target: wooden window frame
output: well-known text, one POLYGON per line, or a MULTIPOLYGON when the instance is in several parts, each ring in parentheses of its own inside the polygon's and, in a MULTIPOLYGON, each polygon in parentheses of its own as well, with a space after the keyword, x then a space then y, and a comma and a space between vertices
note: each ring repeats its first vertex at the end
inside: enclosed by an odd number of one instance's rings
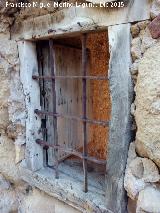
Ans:
MULTIPOLYGON (((110 88, 112 103, 112 109, 110 125, 109 147, 109 151, 107 163, 106 178, 106 189, 105 208, 102 203, 102 207, 112 211, 122 213, 126 211, 126 196, 123 184, 124 173, 126 164, 129 144, 132 139, 131 132, 132 119, 130 113, 130 108, 133 96, 133 87, 129 70, 131 62, 130 51, 130 24, 122 24, 109 27, 108 26, 110 51, 110 63, 109 74, 110 88)), ((84 208, 83 203, 88 200, 95 212, 100 212, 93 203, 98 199, 94 200, 90 192, 84 193, 86 196, 81 193, 74 199, 71 190, 69 199, 67 189, 63 189, 59 178, 58 182, 49 178, 47 180, 47 173, 43 174, 43 158, 43 148, 34 142, 39 136, 38 131, 41 121, 34 111, 39 103, 39 96, 40 98, 38 82, 32 79, 32 75, 38 75, 38 68, 36 56, 36 47, 34 41, 19 41, 19 52, 21 65, 20 70, 21 79, 25 95, 26 107, 28 111, 28 116, 26 119, 26 160, 25 164, 28 172, 22 175, 24 180, 29 182, 33 185, 58 198, 64 201, 67 197, 67 203, 76 206, 78 202, 78 209, 84 208), (59 193, 65 193, 62 199, 59 193), (84 202, 79 202, 79 199, 84 202), (89 201, 91 197, 91 201, 89 201)), ((73 187, 76 192, 78 183, 75 183, 75 188, 73 187)))

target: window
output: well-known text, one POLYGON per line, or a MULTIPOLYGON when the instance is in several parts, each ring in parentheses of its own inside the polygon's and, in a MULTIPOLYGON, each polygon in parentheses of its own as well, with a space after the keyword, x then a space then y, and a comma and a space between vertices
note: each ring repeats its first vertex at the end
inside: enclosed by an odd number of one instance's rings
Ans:
MULTIPOLYGON (((34 36, 30 37, 30 34, 26 34, 25 40, 18 41, 18 45, 20 61, 20 77, 23 88, 25 99, 26 113, 25 150, 25 158, 20 167, 22 179, 30 184, 63 201, 77 208, 81 211, 101 212, 111 210, 114 212, 125 212, 126 204, 123 182, 129 143, 132 139, 132 119, 130 115, 130 107, 133 99, 133 88, 129 69, 131 61, 130 54, 130 24, 122 24, 108 27, 108 32, 102 32, 98 31, 87 34, 87 40, 86 44, 88 57, 87 64, 87 76, 109 76, 109 80, 87 80, 87 118, 92 119, 105 121, 110 120, 110 127, 91 124, 87 123, 87 139, 88 155, 97 159, 103 160, 107 160, 107 169, 102 164, 101 166, 87 160, 88 188, 88 193, 82 193, 83 175, 82 160, 62 151, 61 157, 58 163, 59 179, 55 179, 54 170, 52 169, 54 165, 54 157, 53 148, 46 149, 35 142, 37 139, 46 140, 48 144, 54 145, 53 134, 53 116, 43 115, 37 115, 34 110, 36 109, 53 113, 53 106, 52 79, 33 79, 32 76, 49 76, 51 70, 49 52, 49 43, 46 39, 51 35, 36 34, 39 41, 33 40, 34 36)), ((64 30, 60 36, 59 30, 55 33, 53 42, 54 48, 54 67, 57 75, 73 76, 82 76, 82 53, 80 31, 77 32, 77 28, 73 28, 74 33, 69 33, 64 30)), ((82 78, 80 79, 56 79, 56 111, 70 115, 82 116, 82 78), (78 104, 75 106, 75 99, 74 93, 78 95, 78 104), (67 108, 67 103, 71 107, 67 108), (76 91, 74 84, 76 84, 76 91)), ((73 148, 82 153, 83 137, 83 133, 76 127, 83 127, 82 123, 76 120, 72 121, 66 118, 57 117, 58 145, 65 145, 66 147, 73 148), (78 138, 77 143, 72 144, 70 139, 78 138), (73 126, 76 133, 72 135, 71 132, 73 126), (60 141, 60 137, 66 139, 60 141)), ((90 26, 87 31, 91 32, 90 26)))
POLYGON ((43 41, 37 42, 37 53, 39 66, 39 75, 33 75, 33 79, 39 81, 40 89, 40 101, 41 109, 35 109, 35 113, 41 118, 41 128, 42 138, 37 138, 36 143, 43 147, 44 151, 43 150, 44 165, 54 169, 56 178, 61 178, 61 171, 72 168, 73 173, 81 174, 83 168, 83 186, 84 192, 88 192, 88 179, 95 178, 97 183, 104 184, 104 179, 106 171, 107 146, 108 138, 110 111, 110 98, 108 86, 108 60, 109 56, 107 42, 107 32, 96 33, 84 34, 71 38, 56 39, 47 41, 43 41), (64 165, 68 165, 67 169, 64 165))

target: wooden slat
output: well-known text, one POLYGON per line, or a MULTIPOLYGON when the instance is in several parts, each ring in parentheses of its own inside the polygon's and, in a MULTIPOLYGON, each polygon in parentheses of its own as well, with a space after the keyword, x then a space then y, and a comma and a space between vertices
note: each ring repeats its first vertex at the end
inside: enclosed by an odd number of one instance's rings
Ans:
MULTIPOLYGON (((75 115, 79 116, 82 115, 82 99, 81 101, 82 93, 82 81, 77 79, 71 80, 70 79, 62 80, 61 79, 56 81, 57 103, 57 112, 62 113, 64 113, 70 115, 75 115)), ((56 75, 81 75, 81 50, 65 47, 55 47, 55 63, 56 75)), ((78 121, 74 120, 70 120, 63 118, 59 118, 57 123, 58 127, 58 136, 59 144, 67 147, 77 149, 77 148, 82 146, 82 123, 78 121)), ((65 153, 61 151, 59 153, 59 159, 61 159, 67 157, 66 153, 65 153)))
POLYGON ((39 108, 40 110, 40 96, 39 83, 34 80, 32 80, 32 75, 38 75, 38 66, 37 55, 36 46, 35 42, 27 41, 22 41, 24 42, 19 41, 18 43, 20 62, 20 77, 23 87, 23 92, 24 90, 26 108, 27 112, 27 116, 25 121, 26 125, 26 144, 25 161, 27 168, 33 170, 31 171, 36 171, 42 168, 43 166, 43 149, 38 144, 34 143, 35 139, 40 137, 39 131, 41 122, 39 117, 35 116, 34 112, 35 108, 39 108))
MULTIPOLYGON (((56 106, 57 112, 62 113, 79 116, 83 117, 82 116, 82 79, 68 79, 64 80, 60 79, 56 81, 56 89, 57 97, 56 106)), ((55 69, 56 75, 77 75, 81 76, 81 58, 82 50, 76 49, 60 46, 55 46, 55 69)), ((58 140, 61 146, 65 144, 67 148, 68 147, 77 149, 82 147, 82 121, 72 120, 73 121, 63 118, 58 118, 57 124, 58 140)), ((53 112, 53 106, 52 85, 52 81, 44 80, 45 81, 40 80, 40 90, 42 94, 43 89, 45 93, 45 98, 41 95, 41 106, 43 111, 53 112)), ((39 58, 39 71, 40 75, 51 76, 51 66, 49 60, 49 47, 47 44, 43 44, 40 49, 41 61, 39 58)), ((49 116, 46 116, 47 137, 45 140, 50 144, 54 144, 54 133, 53 128, 54 126, 53 121, 53 117, 49 116)), ((55 158, 53 148, 49 148, 47 152, 48 152, 48 166, 54 166, 54 162, 55 158)), ((58 160, 63 160, 70 155, 60 151, 58 153, 58 160)), ((90 105, 89 107, 90 99, 87 99, 88 102, 87 107, 87 114, 90 115, 92 111, 90 105)), ((87 82, 87 96, 90 97, 90 82, 87 82)), ((45 155, 46 154, 44 150, 44 161, 46 161, 45 155)), ((42 118, 46 118, 43 115, 42 118)))

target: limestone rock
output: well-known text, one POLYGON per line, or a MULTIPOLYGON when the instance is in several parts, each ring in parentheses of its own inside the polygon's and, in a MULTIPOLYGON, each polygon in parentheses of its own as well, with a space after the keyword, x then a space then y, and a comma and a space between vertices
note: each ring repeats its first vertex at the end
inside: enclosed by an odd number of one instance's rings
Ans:
POLYGON ((137 158, 131 162, 129 166, 133 175, 138 179, 142 179, 144 171, 143 163, 141 158, 137 158))
POLYGON ((128 195, 131 199, 135 199, 138 195, 138 193, 151 183, 160 181, 160 177, 158 169, 154 163, 151 160, 137 157, 128 164, 127 165, 125 176, 124 186, 127 191, 128 195))
POLYGON ((151 186, 149 186, 147 187, 139 193, 137 205, 136 213, 160 213, 160 190, 155 187, 151 186))
POLYGON ((142 41, 141 48, 142 54, 144 54, 147 49, 151 47, 156 43, 159 42, 155 39, 153 39, 149 30, 147 26, 147 28, 145 30, 141 31, 140 36, 142 41))
POLYGON ((11 188, 11 184, 5 179, 0 173, 0 212, 3 213, 13 212, 17 210, 18 208, 18 202, 17 197, 15 191, 11 188))
POLYGON ((139 28, 138 24, 135 24, 131 26, 131 33, 133 38, 137 37, 140 32, 140 28, 139 28))
POLYGON ((23 145, 19 145, 15 144, 15 151, 16 155, 15 162, 16 164, 20 162, 24 159, 25 159, 25 148, 27 148, 23 145))
POLYGON ((3 175, 0 174, 0 192, 2 192, 4 190, 8 190, 10 187, 10 183, 5 179, 3 175))
POLYGON ((9 90, 8 95, 3 95, 3 99, 6 98, 7 100, 7 112, 9 122, 6 128, 6 130, 8 137, 15 141, 17 145, 24 144, 25 142, 25 120, 26 116, 25 103, 25 98, 24 96, 22 84, 20 80, 19 71, 19 59, 18 54, 17 43, 16 42, 11 40, 3 43, 2 42, 0 43, 1 53, 3 57, 4 63, 4 71, 6 75, 6 77, 8 81, 9 82, 7 86, 8 90, 9 90))
POLYGON ((16 144, 22 143, 24 135, 24 129, 25 123, 23 118, 25 117, 24 107, 23 100, 24 100, 23 93, 23 87, 22 89, 19 79, 18 81, 19 75, 19 63, 17 47, 17 43, 12 40, 0 40, 0 85, 1 89, 0 90, 0 134, 1 132, 0 139, 0 154, 1 158, 0 165, 0 171, 5 174, 6 174, 10 177, 11 175, 15 180, 19 180, 18 171, 18 166, 15 165, 16 154, 15 151, 15 147, 12 140, 16 138, 16 144), (7 131, 10 136, 10 138, 7 137, 7 131), (20 111, 22 112, 20 115, 20 111))
POLYGON ((130 143, 130 145, 128 153, 127 165, 129 165, 137 156, 135 149, 135 142, 131 142, 133 143, 130 143))
POLYGON ((140 29, 141 30, 145 30, 146 28, 150 23, 150 21, 148 20, 140 22, 137 23, 140 29))
POLYGON ((25 130, 24 126, 17 122, 18 123, 10 123, 7 128, 7 135, 10 139, 15 140, 16 140, 16 141, 17 144, 24 144, 21 142, 23 141, 23 137, 20 136, 23 136, 25 134, 25 130), (18 137, 20 137, 20 139, 18 140, 18 137), (17 142, 17 140, 18 141, 21 141, 18 143, 17 142))
POLYGON ((160 179, 159 171, 157 167, 154 162, 149 159, 145 158, 142 158, 143 166, 144 168, 143 175, 142 179, 146 182, 150 182, 150 183, 154 182, 158 182, 160 179))
MULTIPOLYGON (((1 0, 0 3, 0 14, 4 14, 5 15, 10 14, 10 15, 16 12, 17 10, 17 8, 13 7, 15 8, 7 7, 5 5, 6 1, 5 0, 1 0)), ((15 2, 17 1, 15 0, 8 0, 8 2, 16 3, 15 2)))
POLYGON ((0 193, 0 212, 2 213, 17 212, 18 212, 18 200, 14 191, 4 191, 0 193))
POLYGON ((141 179, 145 182, 158 182, 160 179, 160 177, 158 169, 154 163, 150 160, 146 158, 136 158, 135 160, 130 163, 130 168, 132 172, 132 173, 136 178, 141 179))
POLYGON ((145 28, 149 25, 150 21, 148 20, 144 21, 142 21, 132 25, 131 28, 131 33, 133 38, 137 37, 138 36, 139 36, 140 31, 145 30, 145 28))
POLYGON ((141 41, 140 37, 137 37, 133 39, 132 42, 131 53, 133 61, 137 60, 135 59, 140 59, 142 55, 141 54, 141 41))
POLYGON ((12 139, 13 139, 13 140, 17 138, 16 124, 15 126, 12 122, 9 126, 8 124, 7 131, 7 136, 12 139))
POLYGON ((130 71, 132 75, 137 75, 138 73, 138 66, 140 61, 138 60, 136 60, 132 65, 130 71))
POLYGON ((154 46, 150 47, 145 53, 143 58, 139 66, 139 73, 136 86, 136 109, 135 116, 138 129, 136 137, 136 149, 139 155, 145 157, 149 158, 155 162, 160 169, 160 133, 159 129, 160 125, 160 114, 158 108, 158 104, 160 100, 159 96, 160 92, 160 59, 159 55, 160 49, 160 42, 157 42, 154 46))
POLYGON ((142 180, 141 179, 137 179, 132 173, 131 169, 129 168, 126 169, 126 170, 124 182, 124 186, 127 192, 128 197, 129 197, 133 200, 135 200, 137 197, 140 191, 144 189, 146 187, 146 183, 142 180))
POLYGON ((154 0, 152 4, 151 11, 151 18, 153 19, 157 16, 159 15, 160 11, 160 1, 158 0, 154 0))
POLYGON ((22 213, 46 213, 64 213, 62 212, 69 213, 80 213, 79 211, 57 200, 56 200, 48 195, 36 189, 32 189, 34 190, 27 195, 29 196, 24 197, 19 207, 19 211, 22 213))
POLYGON ((157 113, 157 115, 160 114, 160 100, 156 100, 152 103, 151 108, 151 113, 156 115, 157 113))
POLYGON ((156 39, 160 37, 160 14, 150 23, 149 28, 150 32, 152 36, 152 38, 156 39))
POLYGON ((20 178, 19 174, 19 170, 18 166, 15 165, 15 144, 14 146, 13 141, 9 140, 5 135, 1 135, 0 140, 0 154, 1 158, 0 163, 0 170, 3 174, 8 176, 10 178, 14 179, 15 182, 19 182, 20 178))
POLYGON ((133 115, 135 115, 135 111, 136 107, 135 103, 132 103, 131 108, 131 115, 135 116, 133 115))
POLYGON ((6 129, 9 124, 8 104, 8 99, 10 95, 10 68, 14 66, 17 60, 18 55, 17 53, 16 42, 11 41, 7 41, 6 39, 5 43, 3 39, 3 42, 0 42, 0 77, 1 75, 0 82, 1 87, 0 92, 0 129, 6 129))
POLYGON ((3 60, 4 60, 6 66, 8 66, 5 68, 9 68, 7 67, 12 65, 13 67, 16 66, 18 58, 17 45, 17 43, 15 41, 11 40, 7 40, 4 42, 1 41, 0 44, 0 55, 3 60))
POLYGON ((139 192, 140 191, 145 188, 145 184, 144 181, 140 180, 137 179, 132 173, 130 166, 132 163, 133 162, 137 159, 137 155, 135 151, 135 144, 133 141, 130 145, 128 155, 126 171, 125 170, 124 186, 126 190, 129 197, 134 200, 137 196, 139 192))

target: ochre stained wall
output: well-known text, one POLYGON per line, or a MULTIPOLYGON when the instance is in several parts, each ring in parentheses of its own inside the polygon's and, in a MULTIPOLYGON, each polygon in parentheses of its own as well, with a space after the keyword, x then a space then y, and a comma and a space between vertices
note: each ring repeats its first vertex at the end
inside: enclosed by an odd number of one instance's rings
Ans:
MULTIPOLYGON (((109 56, 108 36, 107 31, 103 32, 100 32, 96 33, 88 34, 87 45, 90 51, 90 65, 89 74, 92 75, 97 76, 108 76, 109 56)), ((92 103, 91 108, 92 106, 91 112, 92 110, 92 118, 97 120, 101 120, 105 121, 110 119, 111 105, 109 90, 109 82, 108 80, 102 81, 103 80, 98 81, 92 80, 90 85, 92 93, 91 92, 92 103)), ((96 125, 89 125, 89 130, 92 136, 88 146, 88 151, 89 155, 94 156, 97 158, 102 159, 106 159, 107 148, 109 132, 109 128, 107 127, 100 126, 96 125)))

